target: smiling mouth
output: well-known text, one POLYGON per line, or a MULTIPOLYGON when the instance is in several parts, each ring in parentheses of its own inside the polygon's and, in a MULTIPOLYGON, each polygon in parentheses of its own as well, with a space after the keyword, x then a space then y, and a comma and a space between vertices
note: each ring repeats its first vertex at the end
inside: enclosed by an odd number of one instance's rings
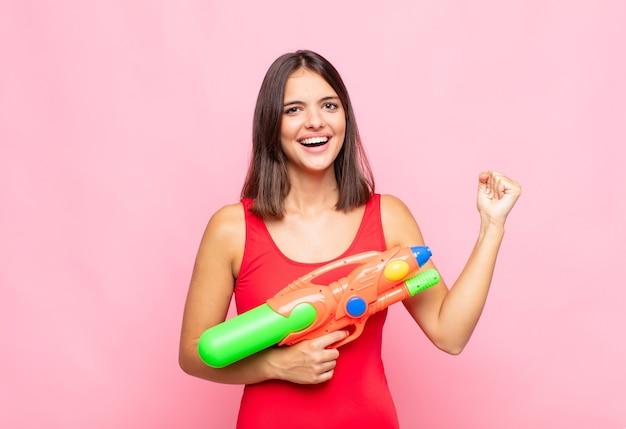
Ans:
POLYGON ((310 138, 302 140, 299 142, 304 146, 309 147, 313 147, 320 146, 325 144, 329 141, 329 137, 313 137, 315 138, 310 138))

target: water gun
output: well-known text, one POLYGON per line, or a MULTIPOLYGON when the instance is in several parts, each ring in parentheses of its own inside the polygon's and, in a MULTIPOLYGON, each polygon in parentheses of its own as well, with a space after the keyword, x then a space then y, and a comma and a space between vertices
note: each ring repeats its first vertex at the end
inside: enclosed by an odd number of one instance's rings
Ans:
POLYGON ((292 282, 265 303, 206 330, 199 339, 198 350, 201 359, 210 367, 221 368, 274 345, 291 345, 303 340, 316 338, 327 333, 343 329, 349 332, 348 337, 330 346, 335 348, 355 340, 362 332, 368 318, 392 304, 413 296, 439 282, 439 274, 435 269, 419 270, 432 256, 430 249, 425 246, 397 247, 382 252, 372 251, 358 254, 327 264, 292 282), (357 265, 350 274, 327 285, 314 284, 316 278, 335 269, 353 265, 357 265))

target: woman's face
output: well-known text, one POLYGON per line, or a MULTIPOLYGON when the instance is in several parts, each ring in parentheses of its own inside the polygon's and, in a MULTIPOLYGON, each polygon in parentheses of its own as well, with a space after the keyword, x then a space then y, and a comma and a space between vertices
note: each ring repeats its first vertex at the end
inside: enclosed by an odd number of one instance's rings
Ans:
POLYGON ((335 159, 343 145, 346 127, 345 112, 337 94, 327 82, 317 73, 304 69, 298 69, 286 80, 281 130, 281 146, 287 157, 289 166, 311 173, 322 172, 332 167, 335 159))

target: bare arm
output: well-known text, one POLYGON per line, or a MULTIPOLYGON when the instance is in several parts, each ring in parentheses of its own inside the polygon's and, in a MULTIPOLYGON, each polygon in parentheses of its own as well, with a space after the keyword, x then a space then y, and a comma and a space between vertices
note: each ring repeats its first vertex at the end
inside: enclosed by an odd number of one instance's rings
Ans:
MULTIPOLYGON (((485 304, 495 266, 497 256, 504 234, 504 225, 508 214, 521 194, 521 188, 517 182, 497 172, 489 172, 479 174, 477 204, 480 216, 480 227, 478 237, 465 266, 458 278, 449 290, 443 280, 436 286, 404 301, 406 308, 432 342, 441 349, 452 354, 459 354, 468 342, 477 324, 485 304)), ((396 198, 386 195, 383 201, 383 225, 388 246, 423 245, 423 239, 420 229, 406 206, 396 198)), ((434 268, 434 264, 431 260, 426 267, 434 268)))
POLYGON ((347 333, 337 332, 290 347, 271 348, 223 368, 210 368, 200 358, 197 350, 199 338, 205 330, 225 320, 232 297, 236 278, 241 262, 245 240, 245 223, 243 209, 240 203, 220 209, 210 220, 201 241, 195 263, 184 310, 179 350, 179 364, 186 373, 197 377, 216 382, 230 384, 252 384, 271 379, 281 379, 304 384, 323 382, 332 377, 339 352, 335 349, 326 349, 327 346, 344 338, 347 333))

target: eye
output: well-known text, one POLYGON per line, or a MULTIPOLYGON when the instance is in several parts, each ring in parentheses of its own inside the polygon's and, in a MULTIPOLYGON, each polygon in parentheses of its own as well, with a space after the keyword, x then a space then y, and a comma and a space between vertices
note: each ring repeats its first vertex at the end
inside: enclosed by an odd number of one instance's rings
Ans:
POLYGON ((327 102, 323 104, 324 109, 331 110, 337 110, 339 107, 338 103, 328 102, 327 102))
POLYGON ((300 108, 296 106, 291 106, 293 107, 288 107, 284 110, 284 114, 293 114, 297 113, 300 109, 300 108))

